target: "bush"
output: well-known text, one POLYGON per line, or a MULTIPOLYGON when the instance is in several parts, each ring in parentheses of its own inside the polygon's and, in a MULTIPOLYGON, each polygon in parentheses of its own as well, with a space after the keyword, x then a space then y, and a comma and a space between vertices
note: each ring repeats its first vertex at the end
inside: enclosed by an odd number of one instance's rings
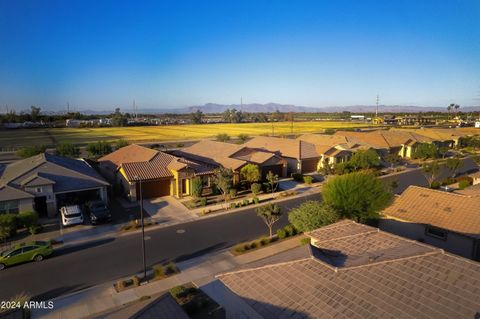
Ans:
POLYGON ((197 176, 198 177, 194 177, 191 182, 192 182, 192 196, 196 198, 198 198, 202 196, 203 185, 202 180, 201 178, 197 176))
POLYGON ((300 244, 303 245, 310 244, 310 240, 311 242, 310 238, 303 238, 300 240, 300 244))
POLYGON ((196 199, 192 199, 192 200, 185 202, 185 206, 190 209, 193 209, 197 207, 197 201, 196 199))
POLYGON ((303 180, 304 176, 302 174, 298 173, 292 173, 291 176, 294 180, 299 182, 303 182, 303 180))
POLYGON ((123 280, 118 280, 116 283, 116 287, 117 291, 121 291, 125 289, 126 287, 125 281, 123 280))
POLYGON ((267 245, 270 241, 268 237, 261 237, 259 241, 260 245, 263 246, 267 245))
POLYGON ((287 237, 287 234, 285 230, 283 229, 278 229, 277 232, 277 237, 280 239, 282 239, 287 237))
POLYGON ((177 267, 174 262, 170 262, 164 266, 164 271, 166 275, 174 274, 179 272, 178 268, 177 267))
POLYGON ((15 214, 1 214, 0 217, 0 238, 4 237, 5 238, 11 237, 16 235, 17 229, 17 219, 15 214))
POLYGON ((188 289, 183 286, 177 286, 171 289, 170 290, 171 295, 175 297, 176 298, 182 298, 187 296, 189 291, 189 289, 188 289))
POLYGON ((34 235, 40 233, 42 230, 43 229, 41 225, 33 225, 28 228, 30 233, 30 234, 34 235))
POLYGON ((233 247, 235 248, 233 248, 235 252, 242 253, 245 251, 244 244, 238 244, 233 247))
POLYGON ((245 251, 250 250, 250 245, 247 243, 246 242, 243 246, 245 251))
POLYGON ((466 180, 461 180, 459 183, 459 187, 460 189, 464 189, 469 186, 471 185, 470 181, 466 180))
POLYGON ((230 199, 234 199, 235 198, 237 193, 236 189, 233 188, 229 190, 229 193, 230 199))
POLYGON ((471 186, 473 183, 473 178, 469 176, 462 176, 460 177, 459 177, 455 179, 458 183, 464 180, 468 181, 470 184, 471 186))
POLYGON ((262 188, 261 184, 257 183, 253 183, 251 186, 251 191, 255 196, 259 194, 260 193, 262 188))
POLYGON ((253 200, 254 204, 258 204, 260 201, 258 197, 254 197, 253 200))
POLYGON ((312 176, 305 176, 304 175, 303 180, 305 184, 309 184, 309 185, 313 183, 313 179, 312 176))
POLYGON ((284 229, 287 234, 287 236, 293 236, 297 234, 297 231, 293 225, 289 224, 284 227, 284 229))
POLYGON ((135 275, 131 277, 132 282, 134 286, 139 286, 140 284, 140 278, 137 276, 135 275))
POLYGON ((250 249, 254 249, 258 247, 258 246, 257 242, 253 241, 255 242, 251 242, 250 245, 250 249))
POLYGON ((207 198, 203 197, 200 199, 200 205, 204 207, 207 205, 207 198))
POLYGON ((434 181, 433 181, 430 186, 432 189, 439 189, 441 185, 440 182, 434 181))
POLYGON ((38 213, 31 211, 27 211, 25 212, 20 212, 17 216, 17 223, 18 227, 30 228, 32 226, 36 226, 38 223, 38 217, 39 219, 38 213))
POLYGON ((248 199, 244 199, 242 202, 243 207, 244 206, 248 206, 249 204, 249 200, 248 199))
POLYGON ((235 203, 230 203, 230 208, 232 209, 237 208, 237 204, 235 203))
POLYGON ((154 278, 162 278, 166 276, 166 274, 163 266, 161 265, 155 265, 151 268, 153 269, 154 278))
POLYGON ((446 185, 450 185, 455 183, 456 182, 454 178, 449 177, 449 178, 444 179, 441 184, 444 186, 446 185))

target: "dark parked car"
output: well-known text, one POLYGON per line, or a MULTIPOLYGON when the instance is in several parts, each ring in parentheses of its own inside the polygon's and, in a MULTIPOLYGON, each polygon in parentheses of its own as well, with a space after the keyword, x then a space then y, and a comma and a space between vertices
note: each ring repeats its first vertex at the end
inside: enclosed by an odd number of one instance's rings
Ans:
POLYGON ((106 204, 99 200, 98 201, 94 201, 88 202, 86 206, 88 214, 89 214, 91 222, 93 225, 103 222, 110 222, 111 220, 111 215, 109 210, 106 204))

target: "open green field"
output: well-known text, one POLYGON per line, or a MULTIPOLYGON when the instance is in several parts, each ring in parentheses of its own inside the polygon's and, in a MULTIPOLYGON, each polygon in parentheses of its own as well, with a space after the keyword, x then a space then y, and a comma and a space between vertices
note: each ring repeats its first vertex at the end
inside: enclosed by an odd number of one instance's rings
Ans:
MULTIPOLYGON (((16 148, 33 145, 46 145, 53 146, 57 144, 66 142, 80 145, 101 140, 111 141, 121 139, 125 139, 134 142, 192 140, 213 137, 220 133, 225 133, 235 137, 242 133, 252 136, 266 134, 272 135, 272 125, 274 135, 292 134, 291 122, 276 122, 271 123, 212 124, 190 125, 154 126, 136 127, 92 128, 63 128, 6 130, 0 131, 0 149, 16 148)), ((321 132, 328 128, 359 128, 373 125, 361 123, 334 121, 312 121, 308 122, 293 122, 293 134, 313 132, 321 132)))

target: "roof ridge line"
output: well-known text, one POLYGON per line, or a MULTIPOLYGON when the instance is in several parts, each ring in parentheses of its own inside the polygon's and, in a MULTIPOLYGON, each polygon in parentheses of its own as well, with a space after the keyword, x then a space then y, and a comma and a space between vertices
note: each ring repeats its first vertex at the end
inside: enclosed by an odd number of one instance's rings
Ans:
MULTIPOLYGON (((98 177, 90 176, 88 175, 78 171, 53 162, 47 162, 49 163, 66 170, 73 171, 78 174, 84 176, 84 177, 93 179, 97 181, 106 186, 110 185, 109 183, 103 180, 96 178, 98 177)), ((96 172, 94 168, 86 161, 82 158, 83 159, 72 159, 75 160, 81 161, 84 163, 89 167, 96 172)))
MULTIPOLYGON (((233 274, 241 273, 256 270, 268 268, 295 263, 308 260, 315 259, 313 256, 308 256, 310 257, 307 257, 290 261, 274 263, 261 266, 253 267, 254 268, 241 269, 234 271, 227 272, 215 275, 215 278, 219 278, 225 276, 233 274)), ((255 261, 261 260, 266 258, 268 257, 264 257, 255 261)), ((244 265, 248 265, 248 263, 244 265)))
POLYGON ((357 236, 373 233, 378 233, 379 231, 378 227, 377 229, 367 231, 355 234, 339 237, 322 241, 317 241, 317 243, 325 243, 338 240, 344 239, 357 236))
MULTIPOLYGON (((442 190, 428 188, 415 185, 408 185, 410 186, 406 189, 410 188, 414 188, 422 190, 430 191, 436 193, 450 195, 454 195, 460 197, 466 198, 470 198, 472 197, 471 195, 457 194, 459 193, 440 191, 442 190)), ((403 193, 399 195, 403 195, 403 193)))

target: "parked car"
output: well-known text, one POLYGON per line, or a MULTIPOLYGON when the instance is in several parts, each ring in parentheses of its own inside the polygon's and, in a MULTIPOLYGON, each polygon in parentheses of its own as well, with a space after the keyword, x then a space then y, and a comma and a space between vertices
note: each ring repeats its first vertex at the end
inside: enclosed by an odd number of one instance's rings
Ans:
POLYGON ((34 241, 32 242, 24 243, 16 245, 15 246, 0 253, 0 270, 13 265, 26 262, 33 261, 42 261, 46 257, 53 253, 53 248, 49 242, 41 241, 34 241))
POLYGON ((61 215, 61 219, 63 226, 66 226, 79 224, 83 224, 84 219, 83 218, 83 214, 81 208, 77 205, 72 205, 70 206, 65 206, 61 207, 60 211, 61 215))
POLYGON ((450 187, 447 185, 443 185, 445 186, 440 186, 440 190, 447 192, 453 192, 454 190, 455 189, 450 187))
POLYGON ((109 210, 107 206, 103 201, 98 200, 96 201, 92 201, 87 203, 86 207, 90 217, 91 223, 95 225, 96 224, 103 222, 110 222, 112 218, 112 217, 109 210))

